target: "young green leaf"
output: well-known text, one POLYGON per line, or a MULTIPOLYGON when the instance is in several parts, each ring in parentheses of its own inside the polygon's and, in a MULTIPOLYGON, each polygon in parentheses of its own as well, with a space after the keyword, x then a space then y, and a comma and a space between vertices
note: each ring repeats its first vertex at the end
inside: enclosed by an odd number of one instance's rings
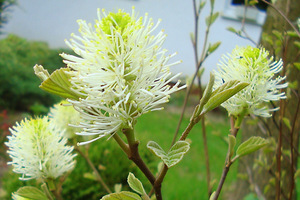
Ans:
POLYGON ((291 37, 298 37, 298 34, 294 31, 287 31, 287 35, 291 37))
POLYGON ((254 136, 252 137, 251 137, 246 141, 241 144, 238 148, 236 152, 237 156, 237 157, 241 157, 245 155, 249 154, 263 147, 269 143, 266 139, 260 137, 254 136))
POLYGON ((114 187, 114 191, 117 193, 121 192, 122 188, 122 184, 115 184, 114 187))
POLYGON ((202 1, 199 6, 199 8, 201 11, 204 6, 205 6, 206 2, 207 1, 202 1))
POLYGON ((131 189, 140 194, 143 195, 146 193, 142 184, 139 179, 136 178, 133 173, 129 173, 127 180, 128 183, 131 189))
POLYGON ((215 77, 213 73, 210 73, 210 79, 205 89, 202 97, 198 106, 196 107, 192 118, 198 117, 200 113, 201 113, 204 106, 206 104, 210 97, 212 92, 215 79, 215 77))
POLYGON ((219 41, 213 44, 209 44, 208 50, 207 50, 210 55, 212 53, 220 46, 221 42, 219 41))
POLYGON ((295 41, 294 44, 296 47, 300 49, 300 42, 299 41, 295 41))
POLYGON ((71 90, 71 87, 72 85, 70 81, 71 76, 69 74, 65 73, 71 69, 65 68, 61 68, 55 71, 50 75, 51 76, 44 81, 43 81, 39 87, 44 90, 48 92, 59 96, 64 98, 68 98, 78 100, 81 96, 71 90))
POLYGON ((181 161, 185 153, 187 153, 190 147, 190 145, 188 142, 184 141, 177 141, 171 148, 167 153, 155 142, 154 141, 150 141, 149 143, 148 141, 147 148, 149 149, 165 163, 169 168, 175 165, 181 161))
POLYGON ((248 83, 237 81, 239 80, 233 80, 225 83, 219 87, 214 90, 210 96, 209 100, 207 102, 204 106, 203 110, 202 110, 201 114, 207 113, 207 112, 212 110, 217 107, 225 101, 249 85, 248 83))
POLYGON ((284 123, 288 128, 290 131, 292 128, 290 122, 290 120, 288 118, 284 117, 282 118, 284 119, 282 119, 284 123))
POLYGON ((298 62, 294 62, 296 63, 293 63, 296 68, 300 71, 300 63, 298 62))
POLYGON ((250 0, 248 3, 249 6, 253 6, 257 4, 258 2, 258 0, 250 0))
POLYGON ((88 173, 84 173, 83 176, 84 178, 89 179, 95 181, 97 180, 96 176, 92 173, 86 172, 88 173))
POLYGON ((300 177, 300 169, 297 169, 294 175, 294 179, 296 179, 300 177))
POLYGON ((216 12, 210 16, 206 17, 205 21, 207 26, 209 26, 213 24, 218 17, 219 16, 219 12, 216 12))
POLYGON ((31 200, 48 200, 47 196, 40 190, 38 188, 30 186, 25 186, 20 188, 19 188, 15 194, 21 197, 30 199, 31 200))
POLYGON ((140 196, 134 193, 125 191, 121 191, 123 192, 116 193, 112 193, 105 196, 100 199, 102 200, 142 200, 140 196))
POLYGON ((241 35, 241 31, 234 29, 236 28, 231 27, 227 27, 227 30, 234 33, 238 35, 241 35))

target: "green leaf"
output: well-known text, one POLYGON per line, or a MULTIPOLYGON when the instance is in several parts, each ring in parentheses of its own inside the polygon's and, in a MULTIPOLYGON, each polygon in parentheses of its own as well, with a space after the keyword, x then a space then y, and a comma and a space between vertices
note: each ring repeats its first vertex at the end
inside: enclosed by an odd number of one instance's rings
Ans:
POLYGON ((227 27, 227 30, 234 33, 238 35, 241 35, 241 31, 239 31, 232 27, 227 27))
POLYGON ((143 195, 146 193, 142 184, 139 179, 136 178, 133 173, 129 173, 127 180, 128 183, 131 189, 140 194, 143 195))
POLYGON ((219 41, 211 45, 210 43, 208 49, 209 50, 207 50, 210 55, 212 53, 220 46, 221 42, 219 41))
POLYGON ((284 123, 288 128, 290 130, 291 130, 291 126, 290 121, 288 118, 284 117, 282 118, 284 119, 282 119, 284 123))
POLYGON ((298 62, 293 63, 294 66, 300 71, 300 63, 298 62))
POLYGON ((198 71, 197 77, 198 76, 200 78, 201 78, 205 70, 205 68, 200 68, 198 71))
POLYGON ((71 76, 65 72, 67 72, 71 70, 67 68, 61 68, 59 69, 54 71, 50 76, 50 77, 41 83, 40 88, 48 92, 59 96, 65 98, 75 99, 78 100, 81 96, 71 90, 72 85, 70 81, 71 76))
POLYGON ((291 37, 298 37, 298 34, 294 31, 287 31, 287 35, 291 37))
POLYGON ((214 90, 211 95, 209 99, 205 105, 201 113, 202 114, 207 113, 207 112, 212 110, 217 107, 224 102, 250 84, 247 83, 238 81, 239 80, 233 80, 225 83, 219 87, 214 90))
POLYGON ((199 7, 201 11, 204 6, 205 6, 206 2, 207 1, 202 1, 199 6, 199 7))
POLYGON ((300 42, 299 41, 295 41, 294 44, 296 47, 300 49, 300 42))
POLYGON ((249 6, 253 6, 257 4, 258 4, 258 0, 250 0, 248 3, 249 6))
POLYGON ((210 73, 210 79, 205 89, 202 97, 199 104, 195 109, 194 113, 192 117, 193 120, 194 118, 199 116, 199 115, 202 111, 205 104, 206 104, 210 97, 212 92, 215 79, 215 77, 213 73, 210 73))
POLYGON ((241 157, 245 155, 249 154, 263 147, 268 144, 268 141, 265 139, 260 137, 254 136, 252 137, 251 137, 246 141, 241 144, 238 148, 236 152, 237 156, 237 157, 241 157))
POLYGON ((292 82, 288 82, 288 87, 292 89, 295 89, 295 91, 298 87, 298 81, 296 80, 292 82))
POLYGON ((228 135, 228 140, 230 157, 231 158, 234 152, 234 148, 236 144, 236 138, 232 135, 228 135))
POLYGON ((105 196, 100 199, 102 200, 142 200, 140 196, 134 193, 125 191, 123 191, 119 193, 112 193, 105 196))
POLYGON ((206 18, 205 21, 207 26, 209 26, 213 24, 218 17, 219 16, 219 12, 216 12, 206 18))
POLYGON ((114 191, 117 193, 121 192, 122 188, 122 184, 115 184, 114 187, 114 191))
POLYGON ((300 177, 300 169, 297 169, 294 175, 294 179, 296 179, 300 177))
POLYGON ((282 40, 283 36, 282 33, 276 30, 273 30, 272 33, 276 36, 278 40, 282 40))
POLYGON ((190 145, 188 142, 184 141, 177 141, 171 148, 167 153, 155 142, 154 141, 150 141, 149 143, 148 141, 147 148, 149 149, 165 163, 169 168, 175 165, 181 161, 185 153, 187 153, 190 147, 190 145))
POLYGON ((190 36, 191 41, 194 45, 195 41, 195 37, 193 32, 192 33, 191 31, 190 36))
POLYGON ((48 200, 47 196, 40 190, 38 188, 30 186, 25 186, 20 188, 19 188, 15 194, 24 198, 27 198, 31 200, 48 200))
POLYGON ((83 177, 90 180, 96 181, 97 179, 95 175, 91 173, 85 173, 84 172, 83 177))

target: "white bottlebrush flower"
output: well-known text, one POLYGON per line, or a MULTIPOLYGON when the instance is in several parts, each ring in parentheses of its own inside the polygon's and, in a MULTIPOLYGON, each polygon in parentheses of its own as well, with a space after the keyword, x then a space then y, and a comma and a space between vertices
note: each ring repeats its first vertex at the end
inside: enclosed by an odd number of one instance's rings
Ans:
POLYGON ((80 131, 80 129, 76 127, 75 126, 75 125, 79 125, 80 121, 80 113, 76 111, 72 105, 68 101, 64 100, 56 104, 51 108, 50 107, 49 118, 51 119, 51 123, 52 123, 60 129, 65 131, 65 136, 68 138, 72 138, 77 135, 75 133, 80 131))
POLYGON ((227 56, 223 56, 218 68, 218 71, 215 71, 216 78, 214 87, 217 87, 230 80, 237 80, 249 83, 247 87, 222 104, 223 107, 228 111, 229 115, 252 114, 264 117, 271 117, 270 112, 280 109, 278 108, 270 109, 267 104, 268 102, 286 98, 285 92, 280 93, 280 89, 287 87, 287 83, 280 84, 286 77, 275 76, 282 70, 282 61, 274 62, 272 57, 268 59, 269 53, 264 49, 255 48, 248 46, 246 47, 237 47, 227 56))
POLYGON ((107 13, 103 10, 98 10, 98 20, 96 20, 94 25, 88 24, 82 20, 78 20, 80 36, 72 34, 73 38, 66 42, 69 47, 71 47, 78 56, 63 54, 61 55, 68 67, 72 69, 69 73, 72 77, 73 90, 86 98, 78 100, 69 100, 81 114, 81 118, 85 121, 80 126, 84 130, 79 134, 84 135, 98 135, 97 139, 106 135, 113 134, 118 130, 125 128, 132 127, 136 118, 142 114, 150 111, 162 109, 162 104, 168 102, 170 94, 183 88, 179 86, 179 81, 172 87, 168 85, 171 81, 175 81, 180 74, 172 76, 169 68, 181 62, 168 63, 169 59, 176 54, 166 56, 167 50, 161 48, 166 36, 163 31, 154 34, 159 22, 154 24, 152 18, 149 19, 147 13, 144 17, 137 18, 133 8, 131 15, 120 10, 116 13, 107 13))
POLYGON ((49 121, 47 116, 42 118, 26 119, 15 125, 10 131, 12 135, 8 137, 8 142, 4 143, 8 146, 8 153, 12 160, 9 164, 13 165, 13 172, 22 174, 21 180, 25 180, 43 178, 57 178, 74 167, 75 163, 74 158, 75 154, 72 154, 73 147, 67 146, 67 138, 63 136, 65 134, 61 130, 54 126, 49 121))

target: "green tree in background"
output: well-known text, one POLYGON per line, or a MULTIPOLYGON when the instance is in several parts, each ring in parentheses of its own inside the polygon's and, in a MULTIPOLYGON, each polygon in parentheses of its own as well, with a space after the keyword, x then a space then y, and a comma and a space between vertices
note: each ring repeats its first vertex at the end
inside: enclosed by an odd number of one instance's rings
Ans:
POLYGON ((4 39, 0 41, 0 83, 0 109, 8 109, 24 111, 32 111, 32 106, 37 105, 50 106, 60 99, 48 93, 43 92, 42 90, 38 89, 40 82, 38 78, 32 75, 33 71, 33 66, 37 63, 43 63, 51 72, 60 67, 64 66, 62 59, 58 54, 62 52, 66 52, 68 50, 59 49, 51 50, 46 42, 31 42, 19 37, 15 35, 9 35, 4 39))

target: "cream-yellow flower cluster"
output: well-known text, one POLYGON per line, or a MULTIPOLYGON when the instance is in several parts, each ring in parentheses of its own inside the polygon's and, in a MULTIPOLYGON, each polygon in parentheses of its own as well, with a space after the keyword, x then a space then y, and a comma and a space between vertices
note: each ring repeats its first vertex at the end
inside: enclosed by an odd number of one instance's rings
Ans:
POLYGON ((166 36, 163 30, 154 34, 159 22, 154 24, 152 18, 149 19, 147 14, 143 17, 137 18, 133 8, 131 15, 120 10, 116 13, 107 13, 103 10, 98 10, 98 20, 96 20, 94 25, 89 24, 82 20, 78 20, 80 37, 72 33, 72 39, 66 42, 78 56, 62 54, 64 61, 71 70, 67 73, 71 76, 72 90, 84 98, 77 100, 68 99, 77 111, 79 111, 83 120, 79 126, 83 131, 77 134, 84 135, 96 135, 93 141, 107 135, 110 135, 123 128, 132 127, 137 117, 147 112, 162 109, 162 104, 168 102, 170 94, 185 87, 186 86, 179 86, 180 82, 178 81, 172 86, 168 85, 171 81, 175 81, 180 74, 172 76, 169 68, 181 62, 168 63, 169 59, 176 54, 166 55, 167 50, 161 48, 166 36))
POLYGON ((227 110, 230 115, 236 116, 242 114, 244 115, 251 114, 264 117, 269 117, 271 116, 270 112, 280 109, 278 108, 274 108, 270 109, 267 104, 269 101, 277 101, 286 98, 285 92, 280 92, 280 89, 287 87, 287 83, 282 83, 286 77, 276 76, 282 69, 282 61, 274 62, 272 57, 268 59, 269 52, 262 48, 261 49, 248 46, 246 47, 237 47, 227 56, 223 56, 218 69, 215 73, 216 78, 214 87, 217 88, 225 82, 232 80, 238 80, 250 84, 246 88, 241 91, 222 104, 223 107, 227 110))
POLYGON ((4 143, 8 146, 8 153, 12 160, 9 164, 13 165, 13 171, 16 173, 22 174, 21 180, 25 180, 43 178, 56 178, 62 175, 68 171, 74 168, 75 164, 74 158, 76 154, 72 154, 73 147, 66 145, 67 139, 64 135, 64 131, 55 126, 49 121, 48 117, 41 118, 34 118, 26 119, 15 125, 10 131, 12 135, 8 137, 8 142, 4 143))

